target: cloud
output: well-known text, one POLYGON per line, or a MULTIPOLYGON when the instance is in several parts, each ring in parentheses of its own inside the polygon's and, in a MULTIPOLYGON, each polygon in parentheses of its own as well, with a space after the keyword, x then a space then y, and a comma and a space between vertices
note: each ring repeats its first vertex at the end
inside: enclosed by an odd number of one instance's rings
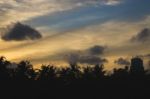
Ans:
MULTIPOLYGON (((118 4, 123 0, 60 0, 62 1, 58 0, 55 0, 58 4, 59 1, 61 4, 73 5, 72 6, 74 5, 79 6, 92 5, 114 5, 118 4)), ((53 0, 52 0, 52 1, 53 1, 53 0)))
POLYGON ((108 60, 104 58, 96 56, 90 55, 82 55, 79 53, 72 53, 68 55, 67 60, 68 58, 67 62, 70 64, 78 64, 76 63, 85 64, 93 65, 98 64, 103 64, 108 62, 108 60))
POLYGON ((99 55, 103 54, 103 53, 105 49, 105 47, 101 46, 97 46, 96 44, 96 46, 89 48, 89 53, 93 55, 99 55))
POLYGON ((85 64, 93 65, 98 64, 102 64, 108 62, 107 59, 103 58, 102 59, 103 52, 104 54, 105 47, 97 45, 95 46, 94 46, 85 50, 77 51, 71 52, 73 53, 68 53, 67 58, 68 63, 73 64, 78 64, 76 63, 85 64))
POLYGON ((42 35, 36 30, 27 25, 25 25, 21 23, 16 23, 12 26, 8 27, 4 33, 2 34, 1 39, 7 41, 12 41, 12 40, 16 41, 29 40, 33 40, 42 38, 42 35))
MULTIPOLYGON (((32 63, 40 65, 41 64, 55 64, 57 66, 65 66, 69 64, 72 64, 87 65, 104 64, 108 62, 108 61, 104 56, 103 58, 103 54, 102 53, 99 57, 99 55, 92 55, 87 50, 91 48, 91 47, 86 49, 82 49, 78 50, 74 49, 67 49, 59 48, 61 49, 58 51, 49 51, 49 49, 52 49, 57 46, 50 46, 48 47, 50 48, 46 48, 49 46, 47 46, 43 49, 45 50, 40 49, 41 46, 41 44, 37 44, 40 45, 38 48, 39 49, 37 52, 35 51, 32 53, 28 53, 20 57, 18 57, 15 59, 13 60, 18 61, 21 59, 27 59, 31 61, 32 63), (29 57, 29 56, 33 56, 34 57, 29 57)), ((33 50, 35 47, 30 48, 33 50)), ((50 45, 52 44, 50 41, 50 45)), ((60 45, 57 45, 60 47, 61 43, 60 45)), ((36 50, 37 48, 36 46, 36 50)), ((30 49, 29 47, 28 49, 30 49)))
POLYGON ((149 41, 150 41, 150 29, 149 28, 145 28, 141 31, 135 36, 130 40, 134 42, 139 42, 143 43, 149 41))
POLYGON ((104 0, 106 5, 116 5, 121 3, 123 1, 121 0, 104 0))
POLYGON ((149 1, 145 0, 141 1, 142 0, 72 0, 68 0, 66 4, 64 1, 65 0, 62 0, 60 1, 63 6, 63 3, 67 7, 71 5, 72 5, 73 8, 71 8, 68 10, 64 10, 61 12, 57 13, 52 13, 39 17, 37 17, 27 21, 25 22, 32 24, 32 26, 39 27, 37 28, 45 27, 46 32, 52 34, 48 31, 53 31, 57 33, 64 34, 61 32, 71 32, 75 30, 82 29, 86 27, 89 27, 94 25, 103 24, 107 22, 113 21, 120 22, 120 21, 125 22, 129 22, 129 23, 133 22, 135 23, 141 21, 146 18, 150 14, 149 5, 149 1), (106 2, 110 2, 108 3, 117 2, 122 2, 122 3, 115 6, 109 6, 104 3, 106 2), (88 3, 88 4, 86 3, 90 1, 92 2, 97 1, 97 3, 96 4, 88 3), (81 6, 76 7, 73 6, 77 5, 79 4, 81 6), (84 4, 84 8, 83 6, 84 4), (65 22, 65 26, 64 24, 65 22))
POLYGON ((115 64, 122 65, 130 65, 130 62, 126 59, 122 58, 118 58, 120 59, 114 61, 115 64))
POLYGON ((43 15, 47 13, 52 12, 54 11, 53 6, 55 5, 51 5, 51 4, 47 2, 50 0, 36 0, 36 2, 33 0, 8 0, 10 1, 6 0, 1 0, 0 3, 0 10, 1 8, 0 12, 1 16, 0 18, 1 24, 0 22, 0 27, 3 27, 11 23, 11 22, 22 21, 27 20, 34 17, 43 15))
POLYGON ((145 55, 145 57, 150 58, 150 54, 146 54, 148 55, 145 55))
POLYGON ((50 13, 62 11, 70 9, 77 7, 80 7, 88 5, 93 5, 102 4, 102 1, 108 1, 106 0, 36 0, 36 3, 35 0, 0 0, 0 15, 1 13, 0 22, 1 20, 0 27, 1 27, 5 26, 11 23, 11 22, 22 21, 28 20, 33 18, 36 17, 45 15, 50 13))
POLYGON ((81 57, 80 58, 79 63, 84 64, 88 64, 92 65, 99 64, 107 63, 109 61, 107 59, 96 56, 83 56, 81 57))
POLYGON ((150 54, 145 54, 143 55, 138 55, 138 57, 145 58, 146 58, 150 59, 150 54))

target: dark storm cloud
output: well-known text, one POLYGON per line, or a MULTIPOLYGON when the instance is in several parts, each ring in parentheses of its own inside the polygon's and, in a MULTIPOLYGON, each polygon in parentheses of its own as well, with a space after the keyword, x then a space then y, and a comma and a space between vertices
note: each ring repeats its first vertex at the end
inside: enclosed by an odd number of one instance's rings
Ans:
POLYGON ((96 56, 84 56, 80 57, 79 63, 86 64, 94 65, 97 64, 102 64, 108 62, 107 59, 96 56))
POLYGON ((127 59, 121 58, 117 59, 119 60, 114 61, 115 64, 122 65, 130 65, 130 63, 127 59))
POLYGON ((70 53, 69 54, 67 57, 67 62, 71 64, 78 64, 76 63, 87 64, 91 65, 98 64, 102 64, 108 62, 107 59, 103 58, 102 59, 103 52, 104 54, 105 47, 96 45, 97 46, 93 46, 93 47, 87 49, 87 50, 80 51, 76 52, 78 51, 70 53))
POLYGON ((144 29, 131 39, 131 41, 136 42, 145 42, 150 41, 150 29, 148 28, 146 28, 144 29))
POLYGON ((96 46, 98 45, 95 46, 90 48, 89 50, 90 54, 95 55, 99 55, 103 54, 103 53, 105 49, 105 47, 101 46, 96 46))
POLYGON ((17 23, 12 26, 7 28, 7 30, 3 33, 1 37, 3 39, 1 40, 9 41, 13 41, 11 40, 17 41, 30 40, 34 40, 42 38, 42 35, 36 30, 27 25, 25 25, 21 23, 17 23))
POLYGON ((71 64, 78 64, 76 63, 87 64, 92 65, 99 64, 103 64, 108 62, 108 60, 104 58, 97 56, 89 55, 85 55, 85 56, 78 53, 75 54, 75 53, 71 54, 70 54, 68 58, 68 63, 71 64))

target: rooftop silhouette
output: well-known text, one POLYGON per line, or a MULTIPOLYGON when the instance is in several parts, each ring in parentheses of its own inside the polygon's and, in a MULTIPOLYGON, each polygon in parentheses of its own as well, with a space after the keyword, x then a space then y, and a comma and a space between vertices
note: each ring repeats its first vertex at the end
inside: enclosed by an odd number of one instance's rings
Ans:
POLYGON ((144 73, 144 69, 143 60, 140 58, 136 57, 131 59, 131 63, 130 72, 134 74, 143 74, 144 73))

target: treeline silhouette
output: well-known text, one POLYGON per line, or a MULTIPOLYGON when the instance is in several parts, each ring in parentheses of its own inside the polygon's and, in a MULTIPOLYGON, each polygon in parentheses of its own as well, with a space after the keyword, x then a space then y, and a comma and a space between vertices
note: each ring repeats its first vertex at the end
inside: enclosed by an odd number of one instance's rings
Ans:
POLYGON ((50 65, 44 65, 39 69, 34 69, 32 64, 28 61, 22 61, 16 64, 14 65, 17 66, 13 68, 14 64, 9 61, 7 61, 4 57, 0 57, 0 87, 1 91, 0 96, 10 97, 21 98, 35 98, 39 97, 44 98, 48 97, 49 98, 66 98, 70 99, 75 98, 82 98, 93 99, 97 98, 108 99, 114 98, 119 99, 132 99, 143 98, 147 96, 149 96, 150 90, 150 74, 148 74, 148 71, 144 70, 143 61, 143 60, 139 58, 135 58, 131 59, 131 66, 125 66, 125 68, 113 69, 113 73, 109 74, 105 73, 108 71, 104 70, 104 65, 101 65, 97 64, 94 66, 88 66, 80 67, 76 65, 72 64, 68 67, 64 68, 57 68, 56 66, 50 65), (8 94, 6 95, 3 94, 8 94))

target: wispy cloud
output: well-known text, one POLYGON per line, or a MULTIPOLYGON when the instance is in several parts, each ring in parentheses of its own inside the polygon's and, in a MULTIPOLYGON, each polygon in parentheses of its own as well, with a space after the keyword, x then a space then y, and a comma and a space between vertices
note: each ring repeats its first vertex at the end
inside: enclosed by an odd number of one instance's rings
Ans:
MULTIPOLYGON (((28 19, 39 16, 54 12, 61 11, 74 8, 75 7, 81 7, 87 5, 96 5, 101 4, 106 0, 35 0, 37 1, 33 0, 1 0, 0 3, 0 12, 1 16, 0 19, 1 23, 0 25, 1 27, 9 24, 12 22, 28 20, 28 19)), ((112 2, 113 1, 107 0, 105 1, 110 2, 112 2)))

